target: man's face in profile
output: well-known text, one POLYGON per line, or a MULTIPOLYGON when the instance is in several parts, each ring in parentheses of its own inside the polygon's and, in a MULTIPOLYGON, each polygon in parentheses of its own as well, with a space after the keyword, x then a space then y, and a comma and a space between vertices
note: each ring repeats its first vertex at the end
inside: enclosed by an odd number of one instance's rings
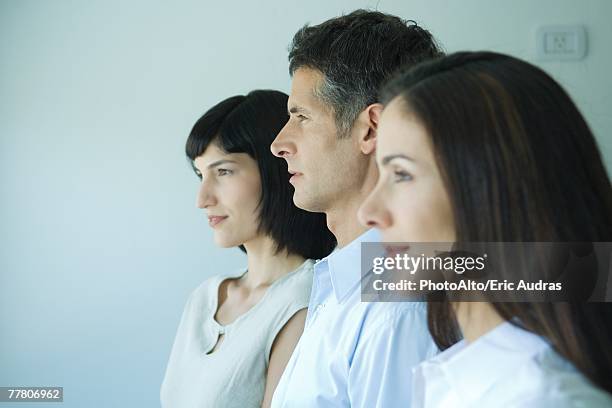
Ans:
POLYGON ((293 174, 290 180, 295 189, 294 202, 297 207, 313 212, 326 212, 338 199, 342 198, 346 189, 357 188, 361 172, 359 167, 360 153, 358 145, 350 136, 339 138, 333 109, 318 97, 316 92, 324 78, 320 71, 308 68, 299 68, 294 72, 291 91, 288 101, 289 120, 273 142, 271 148, 273 154, 286 160, 289 172, 293 174))

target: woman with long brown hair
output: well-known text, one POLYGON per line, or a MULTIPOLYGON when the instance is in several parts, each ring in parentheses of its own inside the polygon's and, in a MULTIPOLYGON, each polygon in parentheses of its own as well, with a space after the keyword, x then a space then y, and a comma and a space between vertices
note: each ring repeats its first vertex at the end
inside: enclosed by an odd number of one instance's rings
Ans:
MULTIPOLYGON (((612 242, 612 188, 591 130, 569 96, 549 75, 531 64, 509 56, 488 52, 456 53, 397 75, 383 90, 384 109, 380 123, 376 156, 381 175, 376 188, 360 209, 361 223, 381 229, 384 241, 423 242, 612 242)), ((414 406, 490 407, 529 406, 584 406, 595 407, 612 406, 612 304, 581 301, 533 302, 497 302, 488 294, 487 302, 428 302, 429 329, 443 352, 416 370, 414 406)))

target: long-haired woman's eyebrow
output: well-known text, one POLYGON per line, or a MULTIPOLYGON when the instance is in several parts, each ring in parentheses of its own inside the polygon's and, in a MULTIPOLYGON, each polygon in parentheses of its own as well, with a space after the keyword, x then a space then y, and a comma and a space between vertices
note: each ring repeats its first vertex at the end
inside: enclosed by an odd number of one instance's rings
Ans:
POLYGON ((388 155, 384 157, 381 161, 382 165, 386 165, 391 161, 398 158, 403 159, 410 161, 414 163, 415 161, 414 159, 406 155, 402 154, 394 154, 392 155, 388 155))
POLYGON ((236 161, 228 159, 222 159, 212 163, 207 166, 207 169, 211 169, 220 165, 227 163, 237 163, 236 161))

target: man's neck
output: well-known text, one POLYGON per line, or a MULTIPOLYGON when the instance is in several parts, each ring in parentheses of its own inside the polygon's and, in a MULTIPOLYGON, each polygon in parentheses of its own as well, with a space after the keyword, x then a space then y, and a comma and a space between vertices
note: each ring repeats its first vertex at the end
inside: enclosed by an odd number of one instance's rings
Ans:
POLYGON ((349 244, 369 229, 360 224, 357 218, 357 212, 361 203, 360 200, 359 202, 345 203, 334 208, 326 212, 327 220, 327 226, 336 238, 338 244, 337 247, 342 248, 349 244))
POLYGON ((354 196, 346 197, 344 201, 336 203, 329 209, 325 211, 327 220, 327 225, 329 229, 335 236, 338 244, 337 248, 342 248, 353 241, 369 229, 359 223, 357 215, 359 208, 375 187, 378 177, 378 172, 375 161, 371 159, 363 181, 359 190, 355 192, 354 196))

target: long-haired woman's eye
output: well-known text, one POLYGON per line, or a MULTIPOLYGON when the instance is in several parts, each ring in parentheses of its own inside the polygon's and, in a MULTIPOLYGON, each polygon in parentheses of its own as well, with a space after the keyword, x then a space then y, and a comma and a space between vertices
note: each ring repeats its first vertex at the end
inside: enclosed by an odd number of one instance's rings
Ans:
POLYGON ((412 181, 413 177, 410 173, 402 170, 394 170, 393 172, 394 178, 394 182, 412 181))

